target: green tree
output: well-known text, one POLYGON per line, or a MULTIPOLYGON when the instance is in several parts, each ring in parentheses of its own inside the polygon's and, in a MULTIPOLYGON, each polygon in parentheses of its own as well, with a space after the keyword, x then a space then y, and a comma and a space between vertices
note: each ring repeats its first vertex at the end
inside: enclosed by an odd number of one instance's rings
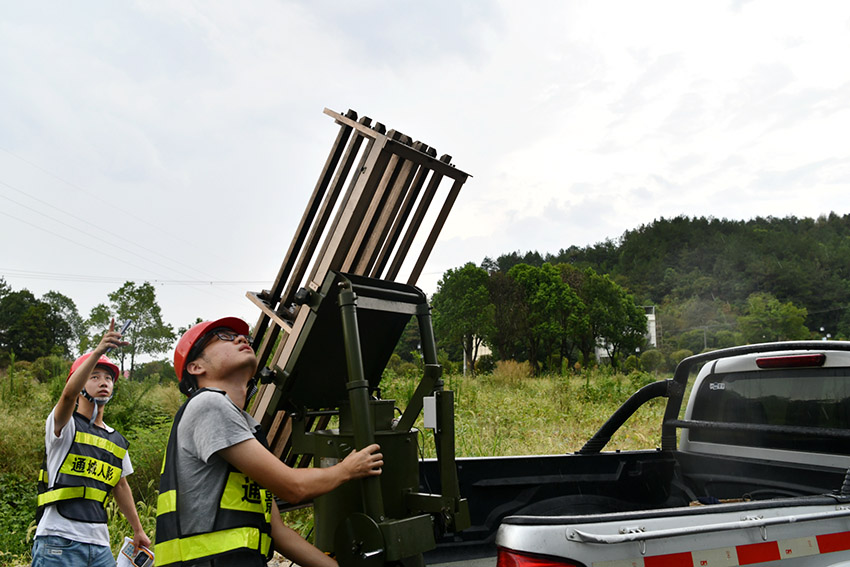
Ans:
POLYGON ((693 352, 687 349, 680 349, 675 351, 670 354, 669 360, 673 367, 673 370, 683 360, 688 357, 693 356, 693 352))
POLYGON ((741 330, 745 340, 750 343, 806 339, 811 337, 811 333, 804 323, 808 312, 805 308, 797 307, 790 302, 782 303, 771 294, 760 292, 749 295, 747 299, 746 314, 738 319, 741 330))
POLYGON ((540 268, 526 264, 517 264, 509 270, 508 276, 516 282, 523 292, 523 299, 526 306, 527 320, 525 338, 528 359, 535 374, 539 372, 543 363, 556 353, 563 355, 568 353, 570 340, 581 320, 582 304, 575 292, 562 280, 559 269, 548 263, 544 263, 540 268))
POLYGON ((414 353, 419 352, 421 339, 419 329, 418 321, 417 317, 412 317, 404 329, 393 352, 398 355, 401 360, 408 362, 414 362, 414 353))
POLYGON ((58 292, 50 291, 39 300, 28 290, 12 291, 4 281, 0 280, 0 362, 7 362, 11 353, 15 354, 17 360, 32 362, 38 358, 52 354, 68 356, 76 339, 73 329, 79 317, 73 301, 58 292))
POLYGON ((47 320, 53 343, 61 349, 61 355, 70 356, 76 351, 81 335, 84 331, 84 322, 77 309, 75 302, 67 296, 55 291, 48 291, 41 299, 51 308, 47 320))
POLYGON ((494 329, 490 342, 498 359, 526 360, 525 349, 523 342, 528 326, 528 306, 524 300, 524 292, 517 282, 501 271, 495 271, 490 274, 488 285, 491 302, 494 307, 494 329))
POLYGON ((130 344, 111 353, 119 362, 122 371, 126 368, 132 372, 134 368, 136 356, 146 354, 153 357, 168 350, 175 339, 175 334, 172 326, 163 322, 160 307, 156 301, 155 290, 152 284, 146 282, 138 286, 133 282, 128 281, 119 289, 109 294, 110 305, 100 304, 92 309, 87 324, 90 333, 87 346, 96 344, 109 324, 110 319, 115 318, 117 327, 120 322, 132 320, 133 324, 123 336, 130 344))
POLYGON ((587 284, 597 273, 591 268, 580 269, 571 264, 558 264, 561 278, 576 295, 579 301, 576 305, 577 309, 572 322, 572 332, 571 339, 572 347, 581 353, 582 364, 586 367, 595 364, 595 349, 597 342, 594 328, 591 321, 591 313, 590 308, 595 300, 593 296, 593 287, 587 284))
POLYGON ((614 368, 618 367, 620 354, 632 354, 638 348, 644 346, 646 341, 647 321, 643 308, 636 305, 633 297, 606 275, 590 274, 586 285, 591 302, 589 309, 590 325, 598 342, 606 351, 614 368))
POLYGON ((494 307, 490 301, 488 286, 488 272, 470 262, 460 268, 448 270, 438 284, 438 288, 432 299, 434 327, 437 337, 450 343, 461 343, 465 356, 465 362, 473 372, 479 348, 483 341, 493 333, 494 307))
POLYGON ((50 355, 52 347, 51 336, 46 320, 49 313, 49 306, 39 300, 27 289, 5 293, 0 304, 0 351, 6 361, 13 352, 17 360, 32 361, 40 357, 50 355))

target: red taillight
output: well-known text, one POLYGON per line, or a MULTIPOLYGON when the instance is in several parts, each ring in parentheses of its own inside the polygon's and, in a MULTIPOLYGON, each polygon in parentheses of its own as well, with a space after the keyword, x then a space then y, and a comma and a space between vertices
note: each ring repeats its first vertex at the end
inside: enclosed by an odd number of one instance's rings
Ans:
POLYGON ((568 562, 556 558, 540 556, 536 556, 517 552, 509 549, 498 547, 497 567, 583 567, 579 564, 568 562))
POLYGON ((809 354, 756 358, 757 367, 765 369, 787 368, 808 367, 823 366, 826 356, 822 353, 816 354, 809 354))

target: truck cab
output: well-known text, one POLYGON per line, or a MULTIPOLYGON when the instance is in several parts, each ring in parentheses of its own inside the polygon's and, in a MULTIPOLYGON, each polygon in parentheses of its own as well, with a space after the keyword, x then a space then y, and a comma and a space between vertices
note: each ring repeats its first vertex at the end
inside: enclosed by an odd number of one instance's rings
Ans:
POLYGON ((742 346, 700 354, 682 361, 671 380, 650 385, 627 401, 576 455, 561 464, 565 480, 571 470, 583 470, 581 482, 566 490, 571 495, 558 498, 560 506, 535 503, 502 518, 496 538, 499 567, 634 567, 660 565, 727 567, 742 565, 850 566, 850 342, 803 341, 742 346), (619 453, 602 451, 612 434, 647 400, 660 395, 668 397, 660 448, 619 453), (593 510, 595 500, 615 494, 619 510, 608 504, 593 510), (622 472, 612 483, 610 471, 599 468, 606 462, 618 464, 622 472), (626 482, 634 488, 620 492, 626 482))
POLYGON ((752 353, 714 360, 703 365, 695 381, 684 415, 686 421, 703 423, 706 427, 683 429, 678 446, 682 452, 734 456, 783 462, 846 468, 850 467, 850 443, 846 439, 805 435, 815 429, 850 430, 850 352, 825 349, 820 351, 810 350, 780 351, 768 353, 752 353), (730 424, 738 424, 734 429, 724 428, 730 424))

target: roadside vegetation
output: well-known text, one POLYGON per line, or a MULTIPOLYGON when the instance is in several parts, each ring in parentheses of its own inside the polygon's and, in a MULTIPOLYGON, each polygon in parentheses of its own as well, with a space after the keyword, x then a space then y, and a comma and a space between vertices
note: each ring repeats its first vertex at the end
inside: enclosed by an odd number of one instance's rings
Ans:
MULTIPOLYGON (((492 371, 475 377, 450 374, 444 377, 446 387, 456 392, 457 456, 520 455, 575 452, 633 390, 657 378, 646 372, 612 373, 606 367, 583 372, 532 377, 528 363, 499 362, 492 371)), ((41 380, 33 376, 32 366, 18 365, 0 373, 0 567, 27 565, 35 526, 36 477, 43 457, 44 421, 63 387, 68 366, 59 359, 40 363, 49 367, 48 376, 41 380)), ((162 456, 172 417, 183 400, 173 381, 160 382, 157 374, 142 381, 122 380, 113 401, 107 406, 106 421, 130 439, 134 474, 128 477, 146 532, 154 537, 157 489, 162 456)), ((645 408, 612 440, 607 450, 655 447, 660 441, 659 425, 664 406, 660 402, 645 408)), ((410 398, 419 377, 414 366, 404 366, 397 373, 389 369, 382 383, 383 397, 398 400, 400 404, 410 398)), ((131 535, 131 530, 113 502, 108 505, 113 551, 117 550, 125 535, 131 535)), ((307 536, 313 523, 310 509, 289 513, 284 520, 307 536)), ((433 437, 425 430, 420 436, 423 457, 435 457, 433 437)))

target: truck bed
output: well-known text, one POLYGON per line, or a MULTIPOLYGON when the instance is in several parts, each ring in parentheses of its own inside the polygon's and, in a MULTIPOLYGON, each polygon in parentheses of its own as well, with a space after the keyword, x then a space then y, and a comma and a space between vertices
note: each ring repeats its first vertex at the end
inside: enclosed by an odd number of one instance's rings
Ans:
MULTIPOLYGON (((425 554, 426 564, 434 564, 496 557, 495 538, 500 524, 545 525, 553 522, 572 523, 578 518, 594 515, 592 520, 609 521, 676 515, 696 516, 724 509, 735 512, 764 507, 782 507, 799 497, 807 497, 811 503, 837 502, 824 494, 835 492, 842 484, 845 471, 836 468, 686 453, 678 451, 647 450, 579 455, 575 454, 535 456, 468 458, 457 459, 460 490, 469 500, 472 526, 465 531, 439 538, 437 549, 425 554), (692 502, 702 502, 701 506, 688 506, 692 502), (740 502, 719 504, 727 499, 740 502)), ((421 467, 421 491, 437 490, 437 461, 425 460, 421 467)))
POLYGON ((570 516, 513 516, 505 519, 500 529, 499 542, 517 552, 533 553, 542 548, 556 556, 570 558, 572 562, 599 567, 611 565, 736 565, 783 560, 783 565, 808 565, 815 555, 828 555, 835 560, 845 560, 850 546, 850 504, 850 497, 810 496, 646 511, 570 516))

